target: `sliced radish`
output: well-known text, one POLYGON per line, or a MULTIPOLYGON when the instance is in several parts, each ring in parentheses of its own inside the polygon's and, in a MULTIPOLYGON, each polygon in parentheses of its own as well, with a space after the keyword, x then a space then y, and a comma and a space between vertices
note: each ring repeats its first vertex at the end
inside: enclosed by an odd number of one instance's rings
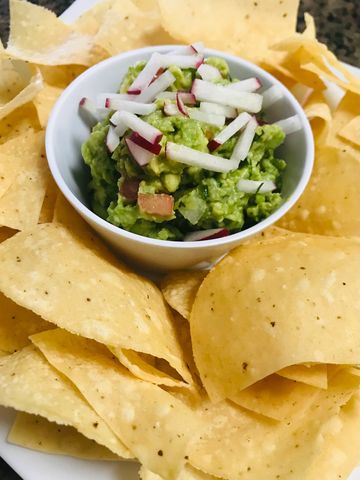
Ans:
POLYGON ((247 113, 243 112, 236 118, 224 129, 209 142, 208 147, 210 151, 214 150, 224 143, 241 129, 249 122, 252 117, 247 113))
POLYGON ((288 135, 302 129, 302 125, 300 119, 298 115, 294 115, 285 119, 275 122, 275 124, 282 128, 282 129, 286 135, 288 135))
POLYGON ((96 103, 97 107, 106 107, 106 104, 108 104, 110 99, 113 100, 137 101, 137 96, 135 95, 122 94, 110 93, 103 93, 96 96, 96 103))
POLYGON ((126 127, 138 133, 142 137, 152 143, 159 143, 163 135, 161 131, 141 119, 132 113, 124 111, 120 112, 118 116, 119 121, 119 125, 126 125, 126 127))
MULTIPOLYGON (((110 109, 114 110, 127 111, 135 114, 144 115, 150 114, 156 110, 156 105, 153 103, 149 104, 123 100, 110 100, 110 109)), ((119 112, 115 112, 113 116, 112 116, 110 120, 114 125, 118 125, 116 121, 119 112)))
POLYGON ((307 101, 313 92, 314 90, 311 88, 303 84, 299 83, 297 83, 290 89, 292 93, 301 105, 303 106, 307 101))
POLYGON ((88 98, 87 97, 83 97, 79 102, 79 106, 81 110, 85 112, 91 122, 97 122, 103 120, 110 112, 110 110, 105 108, 98 108, 94 102, 88 98))
POLYGON ((194 95, 192 93, 188 92, 173 92, 165 91, 160 93, 154 98, 158 99, 171 100, 176 100, 176 96, 179 95, 184 104, 192 105, 196 105, 196 100, 194 95))
POLYGON ((236 161, 238 165, 241 161, 245 160, 248 154, 255 135, 258 123, 255 117, 252 117, 247 123, 245 128, 241 134, 236 144, 234 149, 230 160, 236 161))
POLYGON ((273 181, 267 180, 257 181, 245 179, 240 179, 237 185, 238 190, 239 190, 245 193, 267 193, 271 192, 277 188, 275 183, 273 181))
POLYGON ((227 88, 238 91, 249 92, 254 92, 259 89, 262 85, 261 81, 256 77, 252 77, 247 79, 232 83, 226 86, 227 88))
POLYGON ((203 63, 199 66, 197 72, 203 80, 210 81, 214 81, 222 79, 222 76, 219 70, 215 67, 214 66, 203 63))
POLYGON ((111 153, 113 153, 115 149, 116 149, 120 142, 119 136, 117 134, 114 128, 110 124, 107 134, 106 141, 106 145, 108 149, 111 153))
POLYGON ((229 230, 225 228, 218 228, 214 229, 211 229, 199 231, 192 232, 188 234, 184 237, 184 241, 195 241, 208 240, 215 239, 227 236, 230 234, 229 230))
POLYGON ((263 109, 265 109, 269 107, 275 103, 283 98, 283 93, 279 86, 275 85, 273 85, 273 86, 269 88, 262 93, 263 97, 263 109))
POLYGON ((197 100, 202 101, 207 101, 230 106, 236 108, 253 113, 257 113, 261 110, 262 102, 262 96, 256 93, 240 92, 199 79, 195 79, 192 86, 192 92, 197 100))
POLYGON ((140 210, 148 214, 163 217, 168 217, 173 214, 174 200, 173 196, 166 194, 150 194, 138 193, 138 203, 140 210))
POLYGON ((162 146, 158 143, 151 143, 144 138, 140 136, 137 132, 133 132, 130 137, 130 140, 138 145, 143 148, 156 155, 160 153, 162 146))
POLYGON ((225 125, 225 120, 226 120, 224 115, 220 115, 209 113, 203 112, 196 108, 190 108, 186 111, 188 111, 188 116, 193 119, 219 127, 221 127, 225 125))
POLYGON ((178 108, 176 104, 168 102, 166 102, 163 109, 165 115, 170 116, 182 115, 178 108))
POLYGON ((211 113, 219 115, 223 115, 227 118, 234 118, 237 116, 237 112, 235 108, 210 102, 201 102, 200 105, 200 111, 202 111, 206 113, 211 113))
POLYGON ((176 100, 176 98, 177 92, 163 91, 156 95, 155 99, 158 100, 163 100, 161 99, 168 100, 176 100))
POLYGON ((176 102, 178 110, 185 116, 189 116, 187 109, 182 99, 180 94, 178 93, 176 96, 176 102))
POLYGON ((190 45, 180 47, 168 53, 171 55, 193 55, 197 53, 203 53, 204 50, 204 46, 202 42, 197 42, 190 45))
POLYGON ((133 82, 128 89, 128 93, 137 94, 141 93, 144 88, 148 87, 151 82, 158 71, 161 67, 160 58, 160 54, 155 52, 150 58, 144 68, 139 74, 133 82))
POLYGON ((160 56, 161 68, 167 68, 171 66, 176 66, 180 68, 198 68, 202 64, 204 60, 203 56, 199 54, 191 55, 183 55, 165 54, 160 56))
POLYGON ((145 103, 153 101, 157 95, 165 90, 176 81, 175 76, 168 70, 167 70, 158 77, 158 78, 142 91, 142 93, 138 96, 137 101, 145 103))
POLYGON ((171 142, 167 142, 166 147, 166 154, 167 158, 178 162, 216 172, 228 172, 237 168, 237 163, 233 161, 209 154, 181 145, 171 142))
POLYGON ((141 147, 128 138, 126 138, 125 141, 130 153, 134 159, 140 166, 144 166, 148 164, 152 158, 153 154, 147 150, 141 147))

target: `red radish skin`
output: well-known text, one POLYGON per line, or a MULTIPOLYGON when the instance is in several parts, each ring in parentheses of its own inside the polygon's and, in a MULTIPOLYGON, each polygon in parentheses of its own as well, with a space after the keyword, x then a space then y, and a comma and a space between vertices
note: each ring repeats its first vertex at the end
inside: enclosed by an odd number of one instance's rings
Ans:
POLYGON ((144 166, 148 164, 153 157, 153 154, 147 150, 134 143, 130 138, 126 138, 125 141, 130 153, 134 159, 140 166, 144 166))
POLYGON ((188 112, 185 106, 180 94, 178 92, 176 96, 176 101, 178 109, 184 116, 189 116, 188 112))
MULTIPOLYGON (((152 79, 150 83, 151 84, 163 73, 164 73, 165 70, 162 68, 160 68, 156 73, 152 79)), ((141 90, 139 90, 139 93, 141 93, 141 90)))
POLYGON ((208 148, 210 152, 211 152, 217 149, 221 144, 215 140, 211 140, 208 144, 208 148))
POLYGON ((184 239, 184 241, 200 241, 216 239, 228 236, 230 233, 229 229, 223 228, 219 228, 217 229, 212 229, 200 231, 192 232, 186 235, 184 239))
POLYGON ((140 181, 139 179, 135 179, 125 178, 121 183, 120 188, 120 192, 123 197, 127 200, 132 202, 136 202, 138 197, 138 192, 140 181))
POLYGON ((86 100, 86 97, 84 97, 80 100, 79 105, 79 106, 83 106, 86 102, 87 98, 86 100))
POLYGON ((173 213, 174 199, 171 195, 165 194, 150 194, 138 193, 138 203, 140 210, 147 214, 162 217, 170 217, 173 213))
POLYGON ((136 89, 130 90, 130 88, 127 92, 128 94, 133 95, 138 95, 142 92, 141 91, 140 89, 136 89))
POLYGON ((154 144, 148 141, 142 137, 136 132, 133 132, 130 137, 130 140, 141 147, 158 156, 160 152, 162 147, 159 143, 154 143, 154 144))

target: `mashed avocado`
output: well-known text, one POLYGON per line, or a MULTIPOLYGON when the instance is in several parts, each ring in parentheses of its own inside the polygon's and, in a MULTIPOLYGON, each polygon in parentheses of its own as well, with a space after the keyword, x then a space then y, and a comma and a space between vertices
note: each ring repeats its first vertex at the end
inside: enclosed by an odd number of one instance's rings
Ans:
MULTIPOLYGON (((112 154, 107 149, 105 142, 110 120, 106 119, 94 127, 89 138, 82 146, 83 161, 90 167, 91 180, 89 185, 92 201, 92 208, 98 215, 117 226, 141 235, 166 240, 182 240, 186 233, 195 230, 223 227, 232 232, 237 232, 267 217, 281 204, 282 198, 280 192, 282 172, 286 165, 285 161, 277 158, 275 150, 284 141, 285 135, 278 126, 266 124, 258 127, 250 150, 246 159, 241 162, 238 169, 227 173, 219 173, 191 166, 167 159, 165 155, 165 146, 168 140, 209 154, 208 143, 222 129, 181 115, 166 116, 163 111, 164 101, 158 100, 156 111, 141 118, 158 129, 164 134, 161 140, 161 151, 159 155, 154 155, 146 166, 140 167, 133 159, 124 140, 131 132, 126 132, 119 145, 112 154), (136 196, 141 194, 165 194, 173 196, 173 213, 165 217, 146 213, 139 207, 136 196), (272 180, 277 185, 277 190, 270 193, 244 193, 237 188, 237 184, 240 179, 258 180, 272 180), (130 183, 136 186, 135 199, 123 193, 130 183)), ((177 80, 168 90, 173 91, 189 91, 196 74, 196 69, 181 69, 175 66, 169 68, 177 80)), ((146 62, 138 62, 135 66, 130 67, 118 91, 124 93, 144 67, 146 62)), ((212 153, 225 159, 229 159, 239 137, 237 133, 212 153)), ((222 75, 221 83, 231 83, 228 66, 224 60, 209 57, 205 62, 218 68, 222 75)))

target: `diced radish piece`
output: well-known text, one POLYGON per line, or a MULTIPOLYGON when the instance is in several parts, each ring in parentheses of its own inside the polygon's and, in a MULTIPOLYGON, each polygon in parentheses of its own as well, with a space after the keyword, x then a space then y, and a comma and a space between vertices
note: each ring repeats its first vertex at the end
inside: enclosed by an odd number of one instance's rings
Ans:
POLYGON ((120 142, 119 136, 117 134, 114 128, 110 124, 106 139, 106 145, 108 149, 111 153, 113 153, 115 149, 116 149, 120 142))
POLYGON ((142 137, 136 132, 133 132, 130 137, 130 140, 138 145, 156 155, 160 153, 162 146, 158 143, 151 143, 142 137))
POLYGON ((227 84, 227 88, 238 91, 249 92, 254 92, 259 89, 262 85, 261 81, 256 77, 252 77, 247 79, 232 83, 228 85, 227 84))
POLYGON ((135 202, 137 200, 138 192, 140 181, 139 179, 125 178, 121 183, 120 187, 120 191, 121 195, 129 201, 135 202))
POLYGON ((218 126, 216 127, 221 127, 225 125, 225 117, 224 115, 220 115, 209 113, 203 112, 196 108, 189 108, 188 110, 188 114, 190 118, 213 125, 218 126))
POLYGON ((160 60, 160 54, 155 52, 150 58, 144 68, 139 74, 133 82, 128 89, 128 93, 139 94, 144 89, 149 86, 154 77, 158 71, 161 67, 160 60))
POLYGON ((185 236, 184 241, 195 241, 208 240, 220 238, 227 236, 230 234, 229 230, 225 228, 218 228, 214 229, 211 229, 199 231, 192 232, 188 234, 185 236))
MULTIPOLYGON (((156 105, 153 103, 149 104, 129 101, 123 100, 110 100, 110 109, 114 110, 127 111, 135 114, 144 115, 150 114, 156 110, 156 105)), ((112 116, 110 120, 114 125, 118 125, 116 120, 119 112, 115 112, 113 116, 112 116)))
POLYGON ((162 74, 153 82, 146 88, 142 92, 138 97, 137 101, 145 103, 153 101, 157 95, 165 90, 177 80, 172 73, 168 70, 162 74))
POLYGON ((176 66, 180 68, 198 68, 202 64, 204 60, 203 56, 198 54, 192 55, 183 55, 165 54, 160 56, 160 63, 162 68, 167 68, 171 66, 176 66))
POLYGON ((302 125, 300 119, 298 115, 294 115, 285 119, 275 122, 275 124, 282 128, 282 129, 286 135, 288 135, 302 129, 302 125))
POLYGON ((297 83, 290 89, 292 93, 301 105, 303 106, 307 101, 314 90, 311 88, 306 86, 306 85, 299 83, 297 83))
POLYGON ((171 195, 165 194, 150 194, 138 193, 138 203, 140 210, 148 214, 163 217, 170 217, 173 213, 174 199, 171 195))
POLYGON ((245 179, 240 179, 237 185, 238 190, 239 190, 245 193, 267 193, 271 192, 277 188, 275 183, 273 181, 267 180, 257 181, 245 179))
POLYGON ((202 111, 206 113, 211 113, 219 115, 223 115, 227 118, 234 118, 237 116, 237 112, 235 108, 224 105, 208 102, 201 102, 200 105, 200 111, 202 111))
POLYGON ((121 120, 119 120, 119 122, 117 126, 115 127, 115 131, 118 136, 121 137, 123 136, 128 128, 126 123, 125 123, 123 119, 121 120))
POLYGON ((198 79, 195 79, 192 86, 192 92, 197 100, 202 101, 207 101, 230 106, 236 108, 253 113, 256 113, 260 111, 262 106, 262 96, 256 93, 240 92, 228 88, 223 86, 213 84, 213 83, 198 79))
POLYGON ((202 42, 197 42, 190 45, 180 47, 168 53, 171 55, 193 55, 197 53, 203 53, 204 49, 204 46, 202 42))
POLYGON ((164 109, 163 108, 165 115, 170 116, 182 115, 178 108, 176 104, 168 102, 165 102, 164 109))
POLYGON ((167 142, 166 147, 166 154, 167 158, 178 162, 216 172, 228 172, 237 168, 237 162, 226 159, 206 153, 181 145, 171 142, 167 142))
MULTIPOLYGON (((154 82, 163 72, 164 74, 164 69, 162 68, 160 68, 154 76, 150 83, 150 84, 154 82)), ((139 93, 141 93, 140 91, 139 93)))
POLYGON ((125 141, 130 153, 134 159, 140 166, 144 166, 148 164, 153 157, 153 154, 147 150, 134 143, 133 141, 126 137, 125 141))
POLYGON ((204 63, 199 66, 197 72, 201 77, 203 80, 210 81, 218 80, 222 79, 222 76, 219 70, 215 67, 204 63))
POLYGON ((215 136, 213 140, 209 142, 208 147, 210 151, 212 151, 217 148, 224 143, 241 129, 249 122, 252 117, 248 113, 244 112, 236 118, 224 129, 217 135, 215 136))
POLYGON ((176 102, 178 110, 184 115, 187 116, 189 116, 187 109, 185 106, 183 101, 179 93, 176 96, 176 102))
POLYGON ((118 116, 119 124, 124 124, 128 128, 138 133, 142 137, 152 143, 159 143, 163 135, 161 131, 141 119, 132 113, 124 111, 120 112, 118 116))
POLYGON ((88 98, 87 97, 83 97, 79 102, 79 106, 81 110, 85 112, 91 122, 97 122, 102 120, 106 117, 109 112, 110 114, 110 110, 105 108, 97 108, 94 102, 88 98))
POLYGON ((263 97, 263 109, 265 109, 269 107, 275 103, 283 98, 283 93, 279 86, 275 85, 273 85, 273 86, 269 88, 262 93, 263 97))
POLYGON ((252 117, 247 123, 245 128, 241 134, 236 144, 234 149, 230 160, 232 160, 238 164, 242 161, 245 160, 248 154, 255 135, 258 124, 256 118, 252 117))
POLYGON ((122 94, 110 93, 105 93, 97 95, 96 99, 96 103, 97 107, 106 107, 106 103, 107 105, 109 103, 109 99, 114 100, 115 100, 136 101, 138 97, 135 95, 122 94))

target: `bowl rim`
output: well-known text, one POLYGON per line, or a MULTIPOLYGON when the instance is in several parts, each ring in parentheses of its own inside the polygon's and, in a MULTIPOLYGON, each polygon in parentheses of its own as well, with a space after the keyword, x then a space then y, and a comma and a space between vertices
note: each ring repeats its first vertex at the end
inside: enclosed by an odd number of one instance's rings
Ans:
POLYGON ((209 56, 217 56, 227 61, 229 60, 253 71, 255 76, 266 79, 273 85, 279 86, 299 117, 303 127, 307 145, 303 171, 300 179, 291 195, 270 215, 256 224, 242 231, 223 237, 215 239, 198 241, 161 240, 139 235, 116 226, 98 216, 77 198, 69 188, 59 170, 52 139, 56 136, 56 126, 59 119, 63 104, 75 88, 89 77, 111 64, 116 64, 131 57, 142 53, 146 55, 156 52, 166 52, 182 45, 161 45, 140 48, 121 53, 104 60, 87 69, 68 85, 58 99, 50 114, 45 136, 45 145, 48 164, 52 175, 59 189, 72 206, 83 216, 106 230, 110 234, 124 237, 134 242, 159 247, 164 247, 176 249, 205 249, 209 247, 222 246, 247 239, 262 231, 272 225, 288 212, 298 200, 309 182, 314 162, 314 140, 310 124, 301 105, 285 85, 268 72, 257 65, 249 61, 235 55, 209 48, 204 48, 204 55, 209 56))

